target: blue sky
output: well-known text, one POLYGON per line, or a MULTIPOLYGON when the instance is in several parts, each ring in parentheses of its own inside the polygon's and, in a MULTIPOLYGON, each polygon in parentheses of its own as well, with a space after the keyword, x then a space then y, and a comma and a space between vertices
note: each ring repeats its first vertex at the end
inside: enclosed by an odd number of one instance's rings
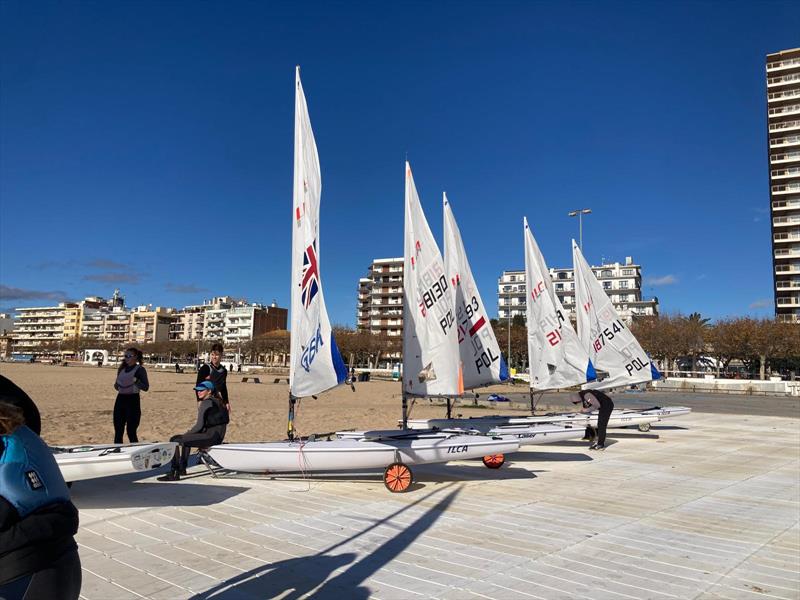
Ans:
POLYGON ((0 308, 35 305, 122 290, 129 304, 186 305, 220 293, 289 304, 294 65, 300 64, 322 166, 321 271, 332 322, 354 324, 357 281, 374 258, 402 255, 404 158, 408 156, 434 234, 441 240, 441 191, 448 192, 484 300, 496 311, 496 281, 502 270, 523 266, 522 216, 526 215, 550 266, 569 266, 578 224, 565 213, 584 206, 594 210, 584 221, 584 250, 590 263, 630 256, 644 267, 645 296, 658 295, 663 311, 701 312, 705 317, 772 314, 764 54, 800 45, 800 6, 795 2, 440 2, 436 3, 142 2, 5 2, 0 11, 0 308))

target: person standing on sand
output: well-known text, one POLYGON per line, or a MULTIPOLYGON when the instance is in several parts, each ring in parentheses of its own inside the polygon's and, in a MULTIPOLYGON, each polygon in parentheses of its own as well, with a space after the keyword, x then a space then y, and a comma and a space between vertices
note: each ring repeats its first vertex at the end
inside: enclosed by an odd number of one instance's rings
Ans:
POLYGON ((118 393, 113 411, 114 437, 114 444, 123 444, 123 433, 127 430, 128 439, 132 443, 138 442, 137 430, 141 420, 141 406, 140 391, 148 391, 149 383, 146 370, 142 365, 143 359, 142 352, 133 347, 126 349, 123 362, 118 369, 114 388, 118 393))
POLYGON ((204 381, 210 381, 214 384, 216 392, 221 396, 224 407, 230 411, 230 408, 227 385, 227 376, 228 372, 225 366, 220 363, 223 356, 223 346, 218 343, 212 344, 210 355, 210 361, 200 367, 197 374, 196 385, 204 381))
POLYGON ((0 598, 8 600, 77 600, 80 594, 82 574, 78 548, 74 538, 79 526, 78 510, 70 501, 68 489, 50 449, 25 423, 23 409, 18 405, 27 403, 16 396, 17 403, 0 402, 0 513, 0 598))

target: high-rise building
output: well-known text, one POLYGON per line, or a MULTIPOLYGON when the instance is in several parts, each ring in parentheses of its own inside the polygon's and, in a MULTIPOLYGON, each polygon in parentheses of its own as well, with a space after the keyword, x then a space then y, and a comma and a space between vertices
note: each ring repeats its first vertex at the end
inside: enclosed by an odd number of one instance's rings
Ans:
POLYGON ((403 328, 403 258, 375 259, 368 269, 367 277, 359 279, 357 313, 357 329, 377 334, 383 333, 389 336, 401 336, 403 328))
MULTIPOLYGON (((635 316, 658 315, 658 299, 643 300, 642 295, 641 266, 633 263, 632 257, 626 257, 625 263, 611 263, 591 267, 619 314, 625 321, 630 322, 635 316)), ((498 318, 502 320, 512 318, 518 315, 524 318, 526 314, 526 275, 524 269, 515 271, 504 271, 498 281, 498 318)), ((574 317, 575 305, 574 271, 565 268, 550 268, 549 273, 554 285, 556 294, 569 316, 574 317)))
POLYGON ((800 47, 766 55, 767 96, 771 219, 774 291, 776 319, 800 323, 800 47))

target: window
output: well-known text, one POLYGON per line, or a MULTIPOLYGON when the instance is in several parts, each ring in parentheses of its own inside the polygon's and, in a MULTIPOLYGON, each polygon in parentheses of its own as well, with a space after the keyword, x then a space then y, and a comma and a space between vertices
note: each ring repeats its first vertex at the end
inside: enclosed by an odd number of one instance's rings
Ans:
POLYGON ((606 290, 612 289, 612 282, 608 281, 604 281, 603 284, 603 289, 606 290))
POLYGON ((602 271, 602 277, 612 277, 613 275, 611 270, 610 270, 607 269, 602 271))
POLYGON ((625 276, 632 276, 635 274, 634 269, 623 269, 622 271, 622 275, 625 276))
POLYGON ((557 291, 563 291, 564 289, 564 284, 562 283, 557 283, 555 287, 557 291))
POLYGON ((560 279, 566 279, 568 278, 568 274, 565 272, 559 272, 557 278, 560 279))
POLYGON ((509 281, 514 282, 516 281, 516 277, 515 275, 511 275, 510 277, 509 275, 509 281))
POLYGON ((623 289, 628 289, 629 285, 629 283, 627 280, 624 280, 620 281, 620 288, 623 289))

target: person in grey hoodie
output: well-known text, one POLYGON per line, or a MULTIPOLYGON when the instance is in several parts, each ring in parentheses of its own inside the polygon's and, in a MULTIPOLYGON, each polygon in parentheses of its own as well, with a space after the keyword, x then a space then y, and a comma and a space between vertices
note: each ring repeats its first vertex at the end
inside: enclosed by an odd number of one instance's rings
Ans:
POLYGON ((170 473, 158 478, 161 481, 178 481, 181 475, 185 475, 191 448, 205 448, 222 443, 230 419, 228 410, 221 397, 216 391, 214 383, 210 379, 199 383, 193 388, 197 393, 198 406, 197 411, 197 419, 195 425, 184 434, 173 436, 170 441, 179 443, 172 461, 170 473))

